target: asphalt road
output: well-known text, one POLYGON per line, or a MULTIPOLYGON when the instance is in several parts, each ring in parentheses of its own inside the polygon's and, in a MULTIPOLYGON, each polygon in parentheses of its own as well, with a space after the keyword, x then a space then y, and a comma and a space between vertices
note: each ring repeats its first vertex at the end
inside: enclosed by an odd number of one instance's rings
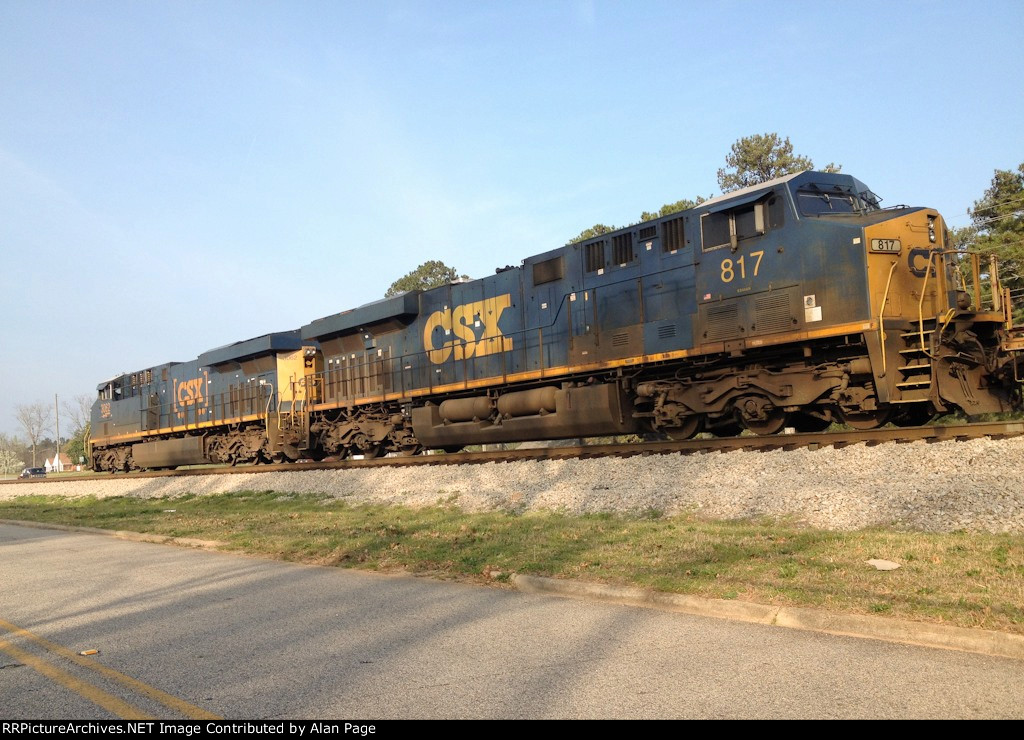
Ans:
POLYGON ((0 719, 225 718, 229 719, 548 718, 887 718, 1024 719, 1024 660, 914 646, 512 590, 289 564, 89 534, 0 525, 0 719))

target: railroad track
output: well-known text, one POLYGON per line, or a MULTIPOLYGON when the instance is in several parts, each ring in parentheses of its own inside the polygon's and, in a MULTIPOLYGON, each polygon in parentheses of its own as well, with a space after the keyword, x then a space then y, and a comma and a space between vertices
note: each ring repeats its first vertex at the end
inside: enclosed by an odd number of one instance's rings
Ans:
POLYGON ((0 481, 7 484, 45 483, 55 481, 74 481, 109 480, 113 478, 139 478, 213 475, 322 470, 368 467, 454 465, 532 460, 575 459, 704 453, 708 452, 753 451, 835 448, 858 444, 875 445, 890 443, 961 441, 982 438, 1001 439, 1024 435, 1024 421, 974 423, 950 426, 897 427, 869 430, 785 434, 635 443, 526 448, 369 459, 353 459, 331 462, 300 462, 268 465, 212 466, 121 474, 104 473, 22 480, 0 481))

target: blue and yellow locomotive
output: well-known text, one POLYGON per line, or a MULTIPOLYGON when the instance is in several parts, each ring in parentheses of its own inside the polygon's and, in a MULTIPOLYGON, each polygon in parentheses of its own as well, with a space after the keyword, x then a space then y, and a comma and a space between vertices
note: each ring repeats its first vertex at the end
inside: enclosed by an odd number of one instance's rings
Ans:
POLYGON ((881 208, 877 196, 851 175, 808 171, 732 192, 684 211, 546 252, 486 278, 407 293, 317 320, 294 331, 268 335, 209 351, 190 363, 169 363, 102 383, 93 413, 92 461, 95 468, 113 470, 213 462, 226 463, 417 452, 426 448, 457 449, 470 444, 641 433, 687 439, 702 431, 720 435, 823 429, 835 420, 859 428, 927 422, 933 415, 959 409, 969 415, 1021 409, 1023 331, 1012 326, 1009 293, 1000 287, 995 262, 949 249, 946 227, 938 212, 925 208, 881 208))

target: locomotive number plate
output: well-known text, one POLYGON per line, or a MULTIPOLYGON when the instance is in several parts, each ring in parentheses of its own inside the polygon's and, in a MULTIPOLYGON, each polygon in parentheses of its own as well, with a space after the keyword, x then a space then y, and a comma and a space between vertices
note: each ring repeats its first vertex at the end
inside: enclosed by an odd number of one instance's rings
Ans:
POLYGON ((891 253, 898 254, 901 250, 901 241, 898 239, 871 239, 870 251, 876 253, 891 253))

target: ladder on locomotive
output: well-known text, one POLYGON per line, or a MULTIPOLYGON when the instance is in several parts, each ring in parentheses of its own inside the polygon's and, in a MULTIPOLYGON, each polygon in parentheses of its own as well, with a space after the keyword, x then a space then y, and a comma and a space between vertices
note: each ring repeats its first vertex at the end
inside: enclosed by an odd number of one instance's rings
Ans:
POLYGON ((928 350, 934 331, 934 320, 930 321, 925 320, 923 328, 900 335, 905 345, 899 352, 901 362, 897 369, 902 378, 895 384, 900 393, 900 397, 892 401, 897 404, 912 404, 925 403, 930 400, 932 389, 932 361, 928 350))

